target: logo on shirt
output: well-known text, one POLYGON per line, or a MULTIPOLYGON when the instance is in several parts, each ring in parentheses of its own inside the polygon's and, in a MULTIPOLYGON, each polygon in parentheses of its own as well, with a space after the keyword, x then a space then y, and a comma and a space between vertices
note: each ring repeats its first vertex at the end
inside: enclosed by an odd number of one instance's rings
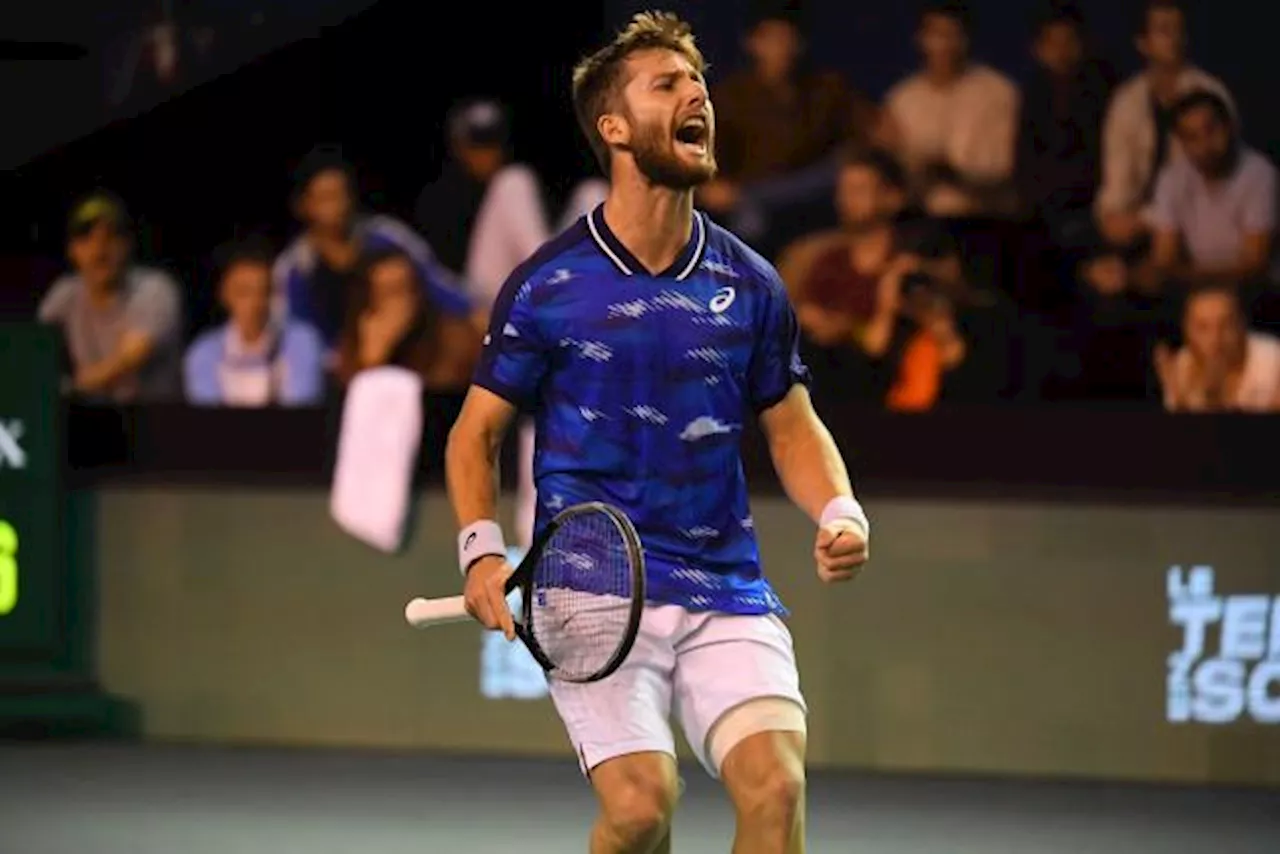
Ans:
POLYGON ((18 420, 13 420, 6 422, 0 422, 0 468, 9 467, 19 471, 26 467, 27 459, 26 453, 21 443, 24 431, 24 424, 18 420))
POLYGON ((463 550, 464 552, 469 551, 477 537, 477 532, 472 532, 467 537, 464 542, 463 550))
POLYGON ((735 300, 736 292, 734 288, 730 287, 724 287, 719 289, 713 298, 709 301, 709 307, 712 312, 718 314, 723 312, 729 308, 735 300))

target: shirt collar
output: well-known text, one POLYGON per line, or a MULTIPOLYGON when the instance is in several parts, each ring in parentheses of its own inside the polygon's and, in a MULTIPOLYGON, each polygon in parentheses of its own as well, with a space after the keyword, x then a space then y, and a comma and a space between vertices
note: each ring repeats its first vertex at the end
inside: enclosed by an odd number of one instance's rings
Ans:
MULTIPOLYGON (((604 218, 602 203, 587 215, 586 219, 589 232, 600 250, 620 272, 628 277, 638 273, 647 274, 647 270, 610 230, 604 218)), ((683 281, 699 266, 706 248, 706 226, 703 215, 696 209, 693 213, 693 226, 690 239, 668 268, 657 274, 654 278, 673 278, 677 281, 683 281)))

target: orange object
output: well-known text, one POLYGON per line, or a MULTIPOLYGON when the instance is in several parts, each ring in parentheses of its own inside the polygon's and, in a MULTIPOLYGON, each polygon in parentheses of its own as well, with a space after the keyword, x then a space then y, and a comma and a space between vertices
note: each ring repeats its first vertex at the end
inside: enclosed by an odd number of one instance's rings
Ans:
POLYGON ((917 331, 907 343, 896 377, 886 399, 887 408, 892 411, 907 412, 919 412, 929 410, 936 404, 941 390, 943 371, 941 350, 933 336, 924 331, 917 331))

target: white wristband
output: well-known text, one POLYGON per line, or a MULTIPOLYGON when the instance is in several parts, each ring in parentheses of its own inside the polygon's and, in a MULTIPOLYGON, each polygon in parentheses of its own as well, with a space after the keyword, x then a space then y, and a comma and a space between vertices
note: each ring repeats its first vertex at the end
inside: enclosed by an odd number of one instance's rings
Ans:
POLYGON ((854 498, 847 496, 837 496, 828 502, 821 514, 819 525, 824 526, 837 519, 845 519, 853 522, 858 525, 864 538, 869 537, 869 520, 859 502, 854 498))
POLYGON ((458 558, 460 571, 465 578, 470 566, 481 558, 492 555, 506 557, 506 548, 501 528, 497 523, 491 520, 479 520, 465 527, 458 535, 458 558))

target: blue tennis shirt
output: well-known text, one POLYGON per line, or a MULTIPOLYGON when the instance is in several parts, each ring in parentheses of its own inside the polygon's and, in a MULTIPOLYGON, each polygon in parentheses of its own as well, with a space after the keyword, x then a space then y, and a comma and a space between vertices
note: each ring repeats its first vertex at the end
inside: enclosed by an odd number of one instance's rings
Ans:
POLYGON ((511 275, 497 299, 474 382, 534 415, 536 426, 535 476, 538 532, 562 508, 585 501, 602 501, 618 507, 632 519, 645 549, 649 601, 736 614, 786 613, 762 571, 739 450, 745 421, 779 402, 795 383, 808 383, 808 372, 798 354, 798 326, 783 285, 771 265, 734 236, 695 212, 691 240, 668 270, 651 276, 610 231, 599 207, 545 245, 511 275))

